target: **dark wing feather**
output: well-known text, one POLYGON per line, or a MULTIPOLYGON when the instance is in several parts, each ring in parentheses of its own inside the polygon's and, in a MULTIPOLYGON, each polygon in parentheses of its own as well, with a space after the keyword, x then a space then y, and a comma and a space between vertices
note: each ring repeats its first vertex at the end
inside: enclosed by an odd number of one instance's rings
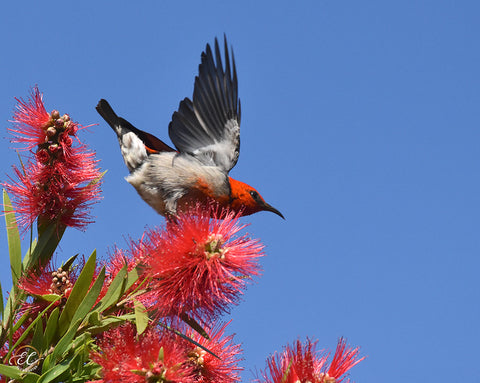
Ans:
POLYGON ((227 173, 236 164, 239 155, 240 137, 240 103, 238 99, 238 83, 233 52, 231 62, 226 37, 225 38, 225 70, 223 66, 221 51, 217 39, 215 39, 215 53, 208 43, 201 57, 201 62, 198 75, 195 79, 193 102, 187 98, 181 101, 178 111, 173 114, 169 129, 169 135, 176 148, 181 152, 192 154, 202 162, 208 165, 222 167, 227 173))

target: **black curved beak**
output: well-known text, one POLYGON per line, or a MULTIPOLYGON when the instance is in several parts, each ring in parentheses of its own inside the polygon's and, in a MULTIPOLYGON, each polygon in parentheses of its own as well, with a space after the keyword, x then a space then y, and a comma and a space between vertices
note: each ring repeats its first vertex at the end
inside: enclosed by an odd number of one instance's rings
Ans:
POLYGON ((274 213, 281 217, 281 218, 285 220, 285 218, 280 211, 275 208, 267 203, 265 203, 264 209, 265 211, 269 211, 274 213))

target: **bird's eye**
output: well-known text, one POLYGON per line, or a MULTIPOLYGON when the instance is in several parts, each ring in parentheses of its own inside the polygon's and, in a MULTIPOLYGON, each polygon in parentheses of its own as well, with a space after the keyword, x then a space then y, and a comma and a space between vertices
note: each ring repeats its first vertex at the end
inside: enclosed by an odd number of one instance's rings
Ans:
POLYGON ((258 192, 257 192, 253 190, 249 192, 251 193, 250 194, 255 201, 258 201, 260 198, 258 192))

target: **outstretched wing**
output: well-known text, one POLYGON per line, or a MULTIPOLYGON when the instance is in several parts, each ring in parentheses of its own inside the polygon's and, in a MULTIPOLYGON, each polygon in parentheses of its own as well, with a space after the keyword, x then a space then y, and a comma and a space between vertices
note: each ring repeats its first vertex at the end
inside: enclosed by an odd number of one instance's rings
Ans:
POLYGON ((228 172, 234 167, 238 159, 240 143, 240 125, 241 109, 238 97, 238 84, 234 57, 232 52, 230 61, 226 37, 225 38, 225 70, 223 67, 221 54, 217 38, 215 41, 215 57, 209 44, 207 44, 205 52, 202 53, 199 68, 199 73, 195 80, 193 96, 193 103, 188 97, 181 101, 178 111, 174 112, 169 127, 169 135, 176 148, 181 152, 188 153, 194 156, 206 165, 217 166, 228 172))

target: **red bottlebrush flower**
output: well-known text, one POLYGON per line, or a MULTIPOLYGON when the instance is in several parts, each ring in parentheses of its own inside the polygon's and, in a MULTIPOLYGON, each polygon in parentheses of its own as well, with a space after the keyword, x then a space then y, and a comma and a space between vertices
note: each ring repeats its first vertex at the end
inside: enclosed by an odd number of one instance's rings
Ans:
POLYGON ((101 174, 97 166, 98 161, 94 157, 94 153, 90 151, 77 139, 78 144, 74 148, 72 137, 75 137, 78 130, 78 124, 71 121, 68 115, 60 116, 59 111, 54 111, 50 114, 46 113, 38 88, 33 89, 30 102, 19 100, 18 110, 14 117, 14 128, 10 129, 14 134, 13 142, 21 142, 26 144, 28 150, 37 147, 34 158, 27 162, 26 168, 21 171, 14 167, 14 171, 18 180, 11 180, 2 184, 12 196, 12 200, 15 206, 15 210, 19 216, 19 222, 25 232, 38 217, 41 223, 51 223, 83 229, 91 220, 89 214, 91 205, 99 199, 101 174))
MULTIPOLYGON (((106 270, 106 278, 101 291, 99 295, 98 300, 102 299, 108 290, 111 284, 116 277, 120 270, 126 266, 126 271, 129 272, 133 270, 137 266, 138 262, 132 255, 132 254, 121 249, 115 247, 112 254, 111 252, 108 258, 103 262, 106 270)), ((124 292, 124 296, 128 295, 131 291, 135 290, 142 282, 144 280, 140 277, 137 281, 133 283, 131 287, 126 291, 124 292)), ((125 304, 128 306, 133 306, 132 301, 127 301, 125 304)), ((119 310, 120 311, 124 310, 122 306, 119 310)))
POLYGON ((84 260, 79 266, 68 270, 64 270, 60 267, 56 268, 51 261, 45 266, 33 268, 26 274, 19 279, 18 287, 29 295, 33 297, 33 301, 28 301, 24 302, 22 307, 21 312, 30 311, 32 318, 47 307, 52 302, 47 297, 53 294, 61 296, 61 299, 56 301, 54 306, 58 306, 68 298, 78 277, 79 271, 83 268, 84 260))
POLYGON ((336 380, 330 380, 333 382, 340 382, 344 379, 339 379, 348 372, 347 371, 366 358, 364 357, 358 359, 359 347, 353 348, 349 346, 347 348, 346 342, 344 338, 340 338, 337 345, 335 353, 331 362, 330 366, 325 374, 325 381, 329 383, 329 379, 333 378, 336 380))
POLYGON ((15 136, 13 142, 17 142, 26 144, 26 149, 30 150, 45 142, 45 132, 48 126, 52 121, 52 116, 46 112, 43 101, 43 96, 39 91, 38 87, 35 87, 31 90, 30 99, 26 101, 20 98, 16 98, 18 105, 13 117, 13 121, 14 127, 9 129, 15 136))
POLYGON ((308 339, 304 345, 298 339, 294 346, 287 346, 281 354, 276 353, 267 360, 267 369, 263 374, 263 381, 267 383, 292 383, 299 382, 322 383, 339 383, 343 381, 348 370, 364 359, 366 357, 358 358, 359 351, 358 347, 354 349, 347 347, 344 339, 340 338, 333 358, 329 367, 327 364, 329 354, 316 350, 317 342, 313 342, 308 339))
POLYGON ((263 256, 263 247, 258 240, 251 239, 245 235, 238 237, 237 233, 247 225, 239 225, 238 217, 231 212, 223 215, 224 219, 210 218, 213 214, 210 210, 203 210, 201 206, 197 206, 192 212, 179 215, 174 223, 170 222, 163 231, 155 230, 148 231, 145 248, 138 253, 146 268, 146 276, 150 278, 149 285, 150 291, 142 297, 144 304, 154 310, 161 316, 176 316, 185 313, 191 316, 211 320, 220 313, 226 312, 230 304, 237 303, 247 281, 253 276, 259 274, 258 256, 263 256))
POLYGON ((47 266, 34 269, 31 273, 24 276, 19 280, 19 288, 31 295, 39 296, 55 294, 68 297, 77 278, 77 273, 66 270, 64 270, 60 267, 55 269, 50 262, 47 266))
MULTIPOLYGON (((113 253, 110 253, 108 258, 105 262, 106 273, 108 280, 113 280, 118 273, 123 267, 127 266, 127 272, 132 270, 138 265, 138 260, 132 255, 132 251, 127 252, 116 247, 113 249, 113 253)), ((133 247, 136 244, 132 244, 133 247)))
POLYGON ((217 356, 214 356, 191 342, 185 341, 186 352, 191 364, 194 368, 194 373, 197 382, 204 383, 232 383, 240 381, 239 372, 244 370, 237 365, 240 360, 241 348, 239 344, 233 343, 233 335, 224 336, 225 329, 230 322, 220 326, 213 327, 212 331, 208 331, 210 338, 209 340, 190 329, 185 334, 217 356))
POLYGON ((264 381, 268 383, 286 383, 305 382, 318 383, 322 382, 320 375, 323 367, 326 361, 326 357, 319 354, 316 350, 316 346, 317 342, 311 342, 308 338, 304 346, 298 339, 293 346, 288 345, 282 353, 276 353, 267 360, 267 369, 268 373, 263 373, 264 381))
POLYGON ((98 342, 99 351, 91 354, 91 359, 102 367, 102 382, 108 383, 113 382, 135 383, 140 382, 154 382, 187 383, 194 382, 193 369, 187 361, 183 348, 170 333, 163 333, 153 328, 149 328, 141 335, 137 334, 135 328, 132 324, 128 323, 115 329, 105 332, 98 342))

